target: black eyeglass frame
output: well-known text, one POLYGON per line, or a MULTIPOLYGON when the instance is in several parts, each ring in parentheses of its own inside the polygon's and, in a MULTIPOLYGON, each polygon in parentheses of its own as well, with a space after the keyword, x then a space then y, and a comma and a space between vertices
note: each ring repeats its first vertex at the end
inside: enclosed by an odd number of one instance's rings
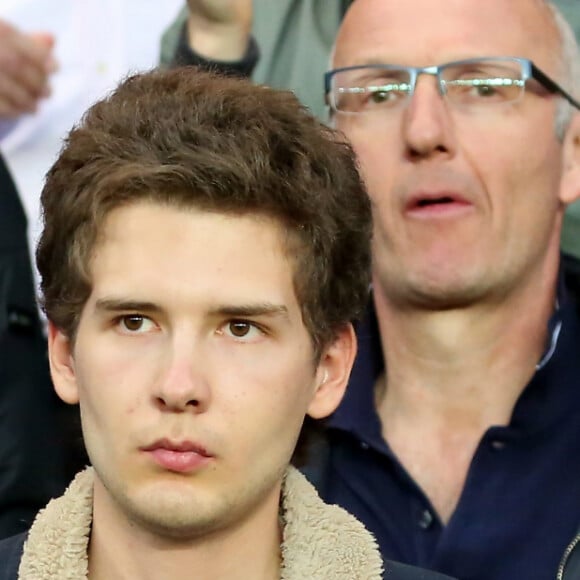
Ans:
POLYGON ((415 67, 399 65, 377 64, 359 65, 337 68, 324 73, 324 92, 327 103, 333 111, 340 112, 329 97, 332 89, 332 79, 337 73, 354 70, 371 68, 387 70, 405 70, 409 71, 411 91, 409 96, 413 95, 419 75, 426 74, 436 76, 440 90, 444 87, 441 75, 442 71, 451 66, 490 61, 488 60, 516 62, 521 65, 522 73, 523 91, 530 78, 535 80, 550 93, 560 95, 575 108, 580 110, 580 102, 533 63, 530 59, 518 57, 486 57, 467 59, 425 67, 415 67))

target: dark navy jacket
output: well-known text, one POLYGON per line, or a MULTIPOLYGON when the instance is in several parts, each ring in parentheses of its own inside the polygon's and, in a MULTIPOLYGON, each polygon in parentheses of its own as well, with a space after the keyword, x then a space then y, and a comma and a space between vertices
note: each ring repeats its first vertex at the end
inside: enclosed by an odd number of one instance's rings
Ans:
POLYGON ((562 559, 556 578, 558 580, 580 580, 580 530, 579 533, 572 541, 568 547, 562 559))
POLYGON ((50 498, 61 493, 77 468, 72 459, 68 470, 69 444, 60 428, 64 419, 71 421, 70 412, 57 399, 50 381, 46 351, 46 341, 43 335, 36 304, 26 232, 27 222, 11 177, 0 155, 0 538, 10 536, 28 528, 37 510, 45 505, 50 498))
MULTIPOLYGON (((0 541, 0 580, 17 580, 17 574, 26 534, 24 533, 14 537, 0 541)), ((390 562, 385 565, 386 570, 384 576, 384 580, 453 580, 445 576, 430 572, 390 562)), ((327 580, 334 580, 330 578, 327 580)))
POLYGON ((375 409, 373 388, 377 377, 383 370, 382 350, 374 310, 370 308, 366 320, 358 327, 359 353, 346 395, 340 407, 328 423, 324 439, 315 446, 314 455, 305 469, 327 502, 339 504, 357 517, 376 537, 384 557, 438 571, 465 580, 541 580, 554 578, 564 551, 580 526, 580 312, 578 298, 562 284, 559 310, 550 322, 550 339, 543 362, 517 402, 510 425, 489 428, 482 439, 472 461, 463 491, 456 509, 447 525, 443 525, 428 499, 399 462, 382 437, 380 420, 375 409))
POLYGON ((0 541, 0 580, 17 580, 18 576, 18 569, 23 549, 23 545, 27 535, 25 532, 0 541))

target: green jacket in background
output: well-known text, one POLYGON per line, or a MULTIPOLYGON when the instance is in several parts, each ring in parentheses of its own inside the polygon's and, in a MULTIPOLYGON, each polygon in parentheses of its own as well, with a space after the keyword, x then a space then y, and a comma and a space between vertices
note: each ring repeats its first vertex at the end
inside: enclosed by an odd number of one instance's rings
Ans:
MULTIPOLYGON (((260 49, 260 58, 252 76, 256 82, 284 89, 292 89, 301 100, 320 118, 327 119, 323 91, 323 72, 328 69, 329 59, 335 36, 343 15, 352 0, 253 0, 254 8, 253 35, 260 49)), ((563 251, 580 259, 580 200, 568 207, 564 221, 561 243, 563 251)), ((161 62, 166 65, 172 62, 186 17, 185 7, 162 37, 161 62)), ((580 39, 580 0, 554 0, 575 30, 577 38, 580 39)))
MULTIPOLYGON (((328 68, 330 54, 336 33, 350 0, 253 0, 254 14, 252 33, 260 49, 260 58, 252 76, 256 82, 283 89, 292 89, 300 99, 305 104, 320 118, 325 119, 327 114, 324 101, 323 74, 328 68)), ((187 12, 185 7, 163 36, 161 50, 161 64, 172 64, 187 12)))

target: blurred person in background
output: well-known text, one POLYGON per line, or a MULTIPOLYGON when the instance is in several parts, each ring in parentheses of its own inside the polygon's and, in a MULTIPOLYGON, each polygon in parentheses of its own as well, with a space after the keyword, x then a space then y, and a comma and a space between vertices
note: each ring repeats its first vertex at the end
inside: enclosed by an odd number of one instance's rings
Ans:
MULTIPOLYGON (((38 312, 27 234, 27 218, 13 180, 4 158, 0 156, 0 539, 27 529, 37 511, 51 498, 61 493, 70 477, 68 458, 69 446, 64 439, 70 434, 60 426, 69 419, 52 388, 48 368, 46 342, 38 312)), ((47 33, 25 33, 4 21, 0 21, 0 130, 22 116, 37 111, 41 101, 50 95, 50 78, 56 68, 53 52, 54 37, 47 33)))
POLYGON ((51 498, 61 493, 71 477, 87 461, 79 436, 77 410, 61 403, 51 387, 43 326, 36 303, 36 269, 31 267, 30 255, 39 231, 39 198, 44 176, 60 149, 62 138, 87 107, 106 92, 130 70, 146 68, 155 65, 161 32, 179 8, 179 2, 129 1, 20 0, 0 2, 0 187, 0 538, 28 529, 37 510, 51 498))

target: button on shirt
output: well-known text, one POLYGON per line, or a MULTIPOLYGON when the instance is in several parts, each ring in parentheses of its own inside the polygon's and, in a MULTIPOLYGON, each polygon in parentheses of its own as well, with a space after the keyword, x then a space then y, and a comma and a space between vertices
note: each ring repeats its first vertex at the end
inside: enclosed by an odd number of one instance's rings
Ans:
POLYGON ((554 578, 561 556, 580 525, 580 314, 578 305, 566 295, 560 297, 560 307, 550 322, 550 339, 542 363, 518 400, 509 425, 489 428, 482 438, 473 458, 459 502, 448 524, 444 526, 426 496, 398 461, 382 436, 381 424, 374 405, 373 386, 383 367, 380 339, 374 310, 370 306, 367 318, 358 328, 359 353, 345 399, 328 423, 329 453, 324 474, 319 483, 323 499, 342 506, 359 518, 376 537, 384 557, 436 570, 464 580, 529 580, 554 578))

